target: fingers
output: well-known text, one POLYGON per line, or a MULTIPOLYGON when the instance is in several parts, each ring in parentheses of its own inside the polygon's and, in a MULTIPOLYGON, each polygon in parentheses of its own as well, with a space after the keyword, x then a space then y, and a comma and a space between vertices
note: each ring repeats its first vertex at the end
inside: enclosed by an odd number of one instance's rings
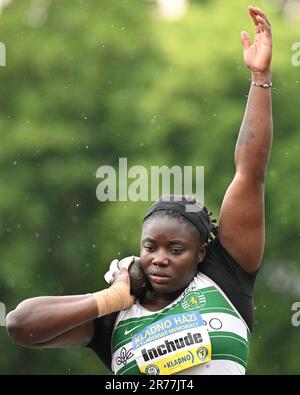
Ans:
POLYGON ((118 271, 117 271, 113 273, 112 272, 109 283, 111 285, 115 282, 117 277, 120 272, 118 271))
POLYGON ((257 20, 259 23, 261 27, 261 31, 266 33, 269 36, 271 36, 271 28, 267 21, 265 20, 267 19, 265 19, 259 15, 257 15, 257 20))
POLYGON ((105 273, 104 277, 105 281, 109 284, 111 284, 113 274, 119 271, 119 267, 118 265, 119 261, 116 259, 112 261, 110 265, 109 270, 105 273))
POLYGON ((272 36, 271 31, 271 26, 269 21, 267 17, 261 9, 257 7, 249 6, 248 9, 250 15, 255 25, 255 34, 265 33, 265 37, 270 40, 272 36))
POLYGON ((117 282, 122 281, 130 285, 129 273, 127 268, 124 267, 117 271, 112 274, 112 278, 110 284, 111 285, 117 282))
POLYGON ((125 276, 127 277, 128 275, 128 269, 124 267, 120 269, 120 272, 119 272, 122 277, 125 276))
MULTIPOLYGON (((254 16, 257 15, 261 16, 264 20, 265 19, 269 26, 270 28, 271 26, 271 25, 265 13, 258 7, 249 6, 248 8, 249 12, 253 19, 254 21, 254 16)), ((253 22, 256 24, 258 24, 254 22, 256 21, 253 22)))
POLYGON ((248 11, 253 20, 254 23, 257 27, 258 23, 256 19, 256 15, 255 8, 251 6, 249 6, 248 9, 248 11))
POLYGON ((109 271, 113 272, 112 273, 119 270, 119 266, 118 263, 120 262, 116 259, 112 261, 109 268, 109 271))
POLYGON ((118 259, 113 260, 110 265, 109 270, 105 273, 104 278, 107 283, 111 285, 115 280, 117 275, 118 274, 122 272, 120 271, 124 268, 127 272, 132 263, 133 263, 136 257, 135 256, 131 256, 129 257, 123 258, 122 260, 118 261, 118 259))
POLYGON ((257 32, 257 27, 259 28, 258 30, 261 30, 261 27, 258 25, 262 24, 265 30, 271 31, 271 25, 267 17, 261 9, 257 7, 249 6, 248 9, 250 16, 251 16, 256 27, 256 34, 257 32))
POLYGON ((246 49, 250 47, 251 45, 251 41, 250 37, 248 33, 244 31, 242 31, 241 34, 242 45, 244 49, 246 49))
POLYGON ((135 256, 130 256, 132 257, 127 257, 122 259, 119 263, 119 268, 123 268, 123 267, 127 269, 129 269, 130 265, 134 262, 135 258, 135 256))

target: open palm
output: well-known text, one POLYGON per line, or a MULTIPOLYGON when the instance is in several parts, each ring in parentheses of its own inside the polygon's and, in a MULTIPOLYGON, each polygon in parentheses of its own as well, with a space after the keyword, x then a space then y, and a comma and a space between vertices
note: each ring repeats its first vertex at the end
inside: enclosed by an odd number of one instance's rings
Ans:
POLYGON ((251 44, 251 40, 249 34, 244 31, 241 34, 242 42, 244 53, 244 61, 246 65, 251 71, 256 72, 265 72, 269 71, 271 62, 272 54, 272 40, 271 27, 269 22, 266 16, 259 8, 255 7, 249 6, 248 10, 254 22, 255 26, 255 38, 253 44, 251 44))

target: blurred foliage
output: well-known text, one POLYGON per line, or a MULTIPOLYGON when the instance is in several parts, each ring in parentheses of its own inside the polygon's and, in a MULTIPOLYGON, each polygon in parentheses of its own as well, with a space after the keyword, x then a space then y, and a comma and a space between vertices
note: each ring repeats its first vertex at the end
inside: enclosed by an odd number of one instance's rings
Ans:
MULTIPOLYGON (((187 12, 180 20, 170 22, 158 16, 154 1, 119 0, 23 0, 11 2, 0 14, 0 40, 6 44, 8 66, 0 68, 0 160, 1 166, 0 189, 0 300, 10 312, 21 300, 35 296, 77 294, 96 291, 104 287, 103 275, 112 258, 139 253, 141 218, 149 202, 128 202, 100 203, 96 198, 96 171, 99 166, 110 165, 118 168, 119 157, 128 157, 128 166, 142 165, 148 168, 155 165, 205 166, 205 202, 217 217, 225 190, 234 174, 233 152, 246 101, 250 74, 243 64, 240 37, 240 30, 254 31, 246 10, 249 1, 191 1, 187 12)), ((289 281, 300 277, 299 256, 299 137, 300 127, 298 106, 300 69, 291 65, 291 44, 300 40, 298 25, 283 17, 281 8, 269 1, 258 1, 257 5, 266 10, 272 22, 274 42, 273 74, 274 88, 274 144, 266 185, 266 247, 263 267, 257 282, 254 332, 248 374, 300 373, 300 363, 298 355, 300 329, 291 325, 291 304, 300 299, 299 287, 291 288, 289 281), (287 278, 283 284, 272 272, 280 267, 287 278)), ((0 372, 9 374, 64 373, 104 373, 108 372, 90 350, 78 348, 65 350, 30 350, 13 344, 2 326, 0 332, 0 372)))

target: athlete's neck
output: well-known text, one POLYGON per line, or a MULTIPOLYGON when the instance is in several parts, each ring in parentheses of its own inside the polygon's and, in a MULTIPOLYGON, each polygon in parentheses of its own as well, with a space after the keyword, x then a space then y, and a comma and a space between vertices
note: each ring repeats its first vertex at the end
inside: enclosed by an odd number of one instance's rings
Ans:
POLYGON ((157 292, 153 290, 148 291, 141 301, 139 302, 143 305, 151 306, 155 307, 156 306, 161 307, 165 307, 166 306, 176 299, 183 291, 183 289, 170 293, 165 293, 157 292))

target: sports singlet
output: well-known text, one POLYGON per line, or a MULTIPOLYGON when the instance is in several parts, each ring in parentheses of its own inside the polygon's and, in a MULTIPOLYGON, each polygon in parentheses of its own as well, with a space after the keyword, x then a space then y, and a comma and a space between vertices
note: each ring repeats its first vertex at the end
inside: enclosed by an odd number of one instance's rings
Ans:
POLYGON ((218 285, 205 274, 199 272, 194 279, 179 297, 162 310, 154 312, 147 310, 140 305, 138 301, 129 310, 120 312, 117 317, 114 327, 112 338, 112 370, 115 374, 126 375, 148 374, 153 375, 176 374, 200 375, 219 374, 244 374, 248 359, 251 334, 245 322, 242 317, 218 285))

